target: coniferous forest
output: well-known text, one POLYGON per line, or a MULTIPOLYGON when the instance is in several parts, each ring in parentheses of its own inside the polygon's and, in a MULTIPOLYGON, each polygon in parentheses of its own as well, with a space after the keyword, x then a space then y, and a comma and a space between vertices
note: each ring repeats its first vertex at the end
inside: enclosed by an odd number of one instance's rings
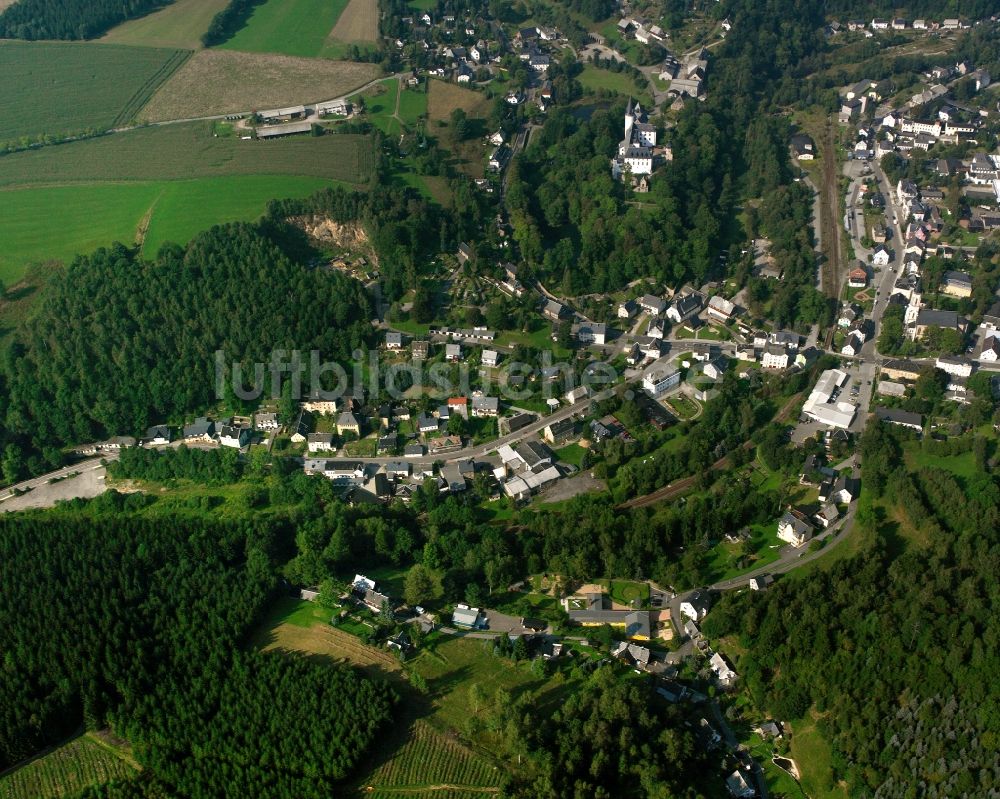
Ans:
POLYGON ((14 38, 34 40, 45 39, 88 39, 97 37, 124 21, 147 14, 169 4, 174 0, 19 0, 0 14, 0 38, 14 38))
POLYGON ((69 443, 95 440, 112 434, 141 433, 149 424, 177 420, 216 401, 216 350, 223 350, 226 369, 233 361, 247 365, 245 387, 253 386, 253 363, 269 363, 273 350, 286 350, 319 351, 323 360, 347 363, 353 350, 363 344, 369 334, 370 301, 361 283, 329 270, 309 269, 288 257, 264 225, 235 224, 212 229, 196 238, 185 248, 167 244, 152 261, 143 260, 134 250, 118 245, 79 258, 51 284, 38 314, 20 330, 6 353, 6 428, 38 450, 58 442, 69 443))
POLYGON ((82 725, 94 730, 107 724, 130 741, 149 781, 171 796, 327 797, 363 756, 391 715, 394 698, 382 682, 372 683, 354 670, 288 656, 249 651, 245 637, 275 587, 270 553, 282 531, 274 522, 246 521, 238 525, 174 519, 144 521, 125 515, 99 516, 70 513, 0 520, 0 558, 4 565, 4 591, 0 593, 0 652, 0 770, 67 736, 82 725))

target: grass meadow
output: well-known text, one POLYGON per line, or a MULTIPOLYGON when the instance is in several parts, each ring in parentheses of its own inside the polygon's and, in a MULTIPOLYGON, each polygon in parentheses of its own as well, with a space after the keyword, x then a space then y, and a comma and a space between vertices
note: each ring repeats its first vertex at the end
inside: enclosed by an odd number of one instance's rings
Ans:
POLYGON ((329 35, 348 4, 348 0, 267 0, 254 8, 246 24, 220 47, 226 49, 246 52, 275 53, 303 57, 319 57, 329 35))
POLYGON ((363 135, 333 134, 317 137, 303 135, 268 141, 245 141, 234 136, 212 137, 210 122, 201 122, 146 128, 4 156, 0 177, 0 188, 98 181, 170 180, 241 175, 302 175, 362 184, 368 180, 374 164, 369 138, 363 135))
POLYGON ((7 41, 0 41, 0 100, 0 142, 15 141, 21 137, 54 136, 81 133, 88 130, 103 130, 128 123, 161 85, 188 59, 187 51, 88 43, 7 41))
POLYGON ((0 191, 4 214, 0 215, 0 239, 6 246, 0 250, 0 280, 11 286, 21 279, 32 264, 54 261, 70 262, 74 256, 117 241, 132 244, 142 226, 146 229, 143 252, 151 256, 167 240, 184 244, 200 231, 225 222, 258 219, 272 198, 305 197, 332 182, 318 177, 294 176, 237 175, 178 181, 144 181, 35 187, 0 191))
POLYGON ((354 45, 362 49, 369 48, 378 41, 378 0, 350 0, 330 32, 321 55, 330 58, 343 58, 346 46, 354 45))
POLYGON ((149 15, 128 21, 114 28, 102 37, 101 42, 143 46, 179 48, 193 50, 202 49, 201 37, 207 30, 214 16, 227 6, 229 0, 176 0, 169 5, 149 15))
POLYGON ((53 799, 74 794, 89 786, 96 785, 115 779, 123 779, 135 773, 136 767, 122 754, 117 753, 114 747, 100 740, 94 735, 88 734, 74 739, 29 762, 25 765, 8 772, 0 778, 0 795, 6 799, 53 799))
POLYGON ((155 94, 138 117, 145 121, 160 121, 239 113, 331 99, 346 95, 381 75, 379 65, 261 53, 252 53, 215 49, 197 51, 155 94))

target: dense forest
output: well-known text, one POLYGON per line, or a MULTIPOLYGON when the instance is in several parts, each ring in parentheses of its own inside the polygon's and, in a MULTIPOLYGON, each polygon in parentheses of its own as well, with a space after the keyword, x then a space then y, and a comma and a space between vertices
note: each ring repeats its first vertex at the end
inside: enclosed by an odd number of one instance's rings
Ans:
POLYGON ((696 797, 726 795, 719 774, 718 755, 704 745, 688 722, 689 714, 677 707, 666 708, 653 694, 653 682, 624 682, 612 668, 600 669, 553 714, 544 714, 527 707, 521 715, 510 713, 518 745, 528 751, 527 776, 515 779, 505 794, 514 799, 609 799, 613 797, 696 797))
POLYGON ((141 433, 149 424, 177 420, 217 402, 215 352, 223 350, 225 364, 243 363, 247 391, 254 385, 253 363, 269 364, 273 350, 319 350, 324 361, 347 362, 353 350, 362 345, 369 334, 370 301, 361 284, 338 273, 301 266, 283 252, 278 231, 270 225, 231 224, 201 234, 185 248, 166 244, 152 261, 143 260, 134 250, 118 245, 79 258, 51 282, 38 313, 17 332, 5 360, 6 398, 3 410, 7 430, 37 449, 97 439, 116 433, 141 433))
POLYGON ((111 28, 129 19, 142 16, 169 4, 174 0, 18 0, 0 15, 0 38, 9 38, 34 40, 47 39, 85 39, 96 38, 111 28))
POLYGON ((123 513, 109 514, 107 502, 97 501, 84 509, 0 520, 0 555, 10 579, 0 597, 0 650, 5 654, 0 675, 0 770, 69 735, 82 724, 92 730, 107 725, 131 742, 147 778, 174 796, 326 797, 350 773, 390 716, 394 699, 382 683, 372 683, 355 671, 283 655, 260 654, 244 647, 245 638, 275 587, 271 556, 285 530, 281 524, 261 519, 229 525, 171 518, 144 521, 123 513))
MULTIPOLYGON (((915 796, 950 798, 989 796, 1000 787, 1000 757, 996 743, 1000 730, 1000 706, 994 684, 1000 656, 996 611, 1000 597, 996 576, 1000 571, 1000 485, 984 462, 969 476, 960 477, 936 467, 906 467, 901 445, 910 435, 890 426, 871 423, 861 442, 865 491, 856 519, 865 542, 859 554, 812 574, 808 580, 783 580, 765 594, 729 595, 704 622, 707 635, 735 634, 746 651, 735 664, 755 705, 793 723, 814 708, 822 731, 834 747, 834 779, 847 779, 855 794, 892 799, 915 796)), ((918 445, 937 455, 938 444, 931 440, 918 445)))

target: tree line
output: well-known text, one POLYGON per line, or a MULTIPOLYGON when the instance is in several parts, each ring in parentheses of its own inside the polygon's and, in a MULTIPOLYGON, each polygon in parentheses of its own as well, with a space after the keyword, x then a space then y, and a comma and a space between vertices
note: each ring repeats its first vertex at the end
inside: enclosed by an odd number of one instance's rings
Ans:
POLYGON ((0 15, 0 38, 37 40, 44 39, 89 39, 98 37, 113 27, 127 20, 142 16, 170 4, 174 0, 18 0, 0 15))

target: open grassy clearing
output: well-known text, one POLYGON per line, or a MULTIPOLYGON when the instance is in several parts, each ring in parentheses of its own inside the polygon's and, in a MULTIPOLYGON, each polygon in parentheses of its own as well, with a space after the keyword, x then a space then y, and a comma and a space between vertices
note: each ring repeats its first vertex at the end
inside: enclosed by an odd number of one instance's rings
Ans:
POLYGON ((92 735, 88 734, 76 738, 0 777, 0 795, 6 799, 52 799, 73 794, 89 786, 127 777, 137 770, 124 753, 116 753, 114 747, 92 735))
POLYGON ((370 138, 361 135, 335 134, 318 137, 305 135, 270 141, 244 141, 234 137, 213 138, 208 122, 151 127, 5 156, 0 174, 0 187, 97 181, 170 180, 239 175, 302 175, 362 184, 368 180, 373 164, 370 138))
POLYGON ((586 65, 578 77, 578 79, 583 87, 595 91, 602 89, 633 97, 641 94, 634 80, 630 75, 623 73, 617 73, 590 65, 586 65))
POLYGON ((153 121, 230 114, 332 99, 345 95, 378 77, 382 73, 378 65, 350 62, 338 62, 281 55, 214 50, 199 51, 159 89, 139 115, 142 120, 153 121))
POLYGON ((323 48, 328 34, 341 17, 348 0, 267 0, 262 4, 254 7, 245 25, 220 47, 225 49, 261 53, 278 53, 292 56, 311 57, 318 56, 323 48))
POLYGON ((790 741, 790 753, 799 768, 802 788, 806 795, 814 799, 846 799, 848 795, 844 784, 834 782, 831 762, 832 758, 832 749, 817 726, 815 717, 811 717, 795 724, 790 741))
POLYGON ((377 42, 378 38, 378 7, 377 0, 349 0, 345 10, 341 13, 330 31, 327 40, 327 45, 344 44, 356 44, 360 45, 377 42))
POLYGON ((462 108, 469 117, 484 117, 488 115, 490 100, 483 94, 456 84, 434 79, 430 79, 428 86, 428 118, 433 121, 448 121, 452 111, 457 108, 462 108))
POLYGON ((397 102, 400 89, 400 82, 393 77, 368 88, 363 92, 351 98, 352 104, 357 105, 359 100, 363 101, 366 120, 387 135, 399 134, 401 130, 400 123, 395 117, 397 102))
POLYGON ((153 254, 165 240, 184 243, 199 232, 222 222, 259 219, 269 200, 276 198, 305 197, 331 182, 317 177, 245 175, 208 178, 186 181, 140 181, 129 183, 84 183, 68 186, 52 186, 2 191, 0 197, 5 212, 0 217, 0 239, 5 245, 0 251, 0 279, 10 285, 22 279, 32 264, 53 261, 70 262, 74 256, 114 242, 134 243, 140 224, 150 215, 144 242, 144 253, 153 254))
POLYGON ((181 48, 192 50, 202 49, 201 37, 207 30, 214 16, 227 6, 229 0, 176 0, 169 5, 149 15, 128 21, 112 29, 99 40, 103 42, 144 46, 181 48))
POLYGON ((188 57, 188 52, 171 49, 140 48, 88 43, 26 42, 9 40, 0 42, 0 93, 0 142, 15 141, 22 137, 75 134, 90 130, 103 130, 129 122, 155 91, 188 57))

